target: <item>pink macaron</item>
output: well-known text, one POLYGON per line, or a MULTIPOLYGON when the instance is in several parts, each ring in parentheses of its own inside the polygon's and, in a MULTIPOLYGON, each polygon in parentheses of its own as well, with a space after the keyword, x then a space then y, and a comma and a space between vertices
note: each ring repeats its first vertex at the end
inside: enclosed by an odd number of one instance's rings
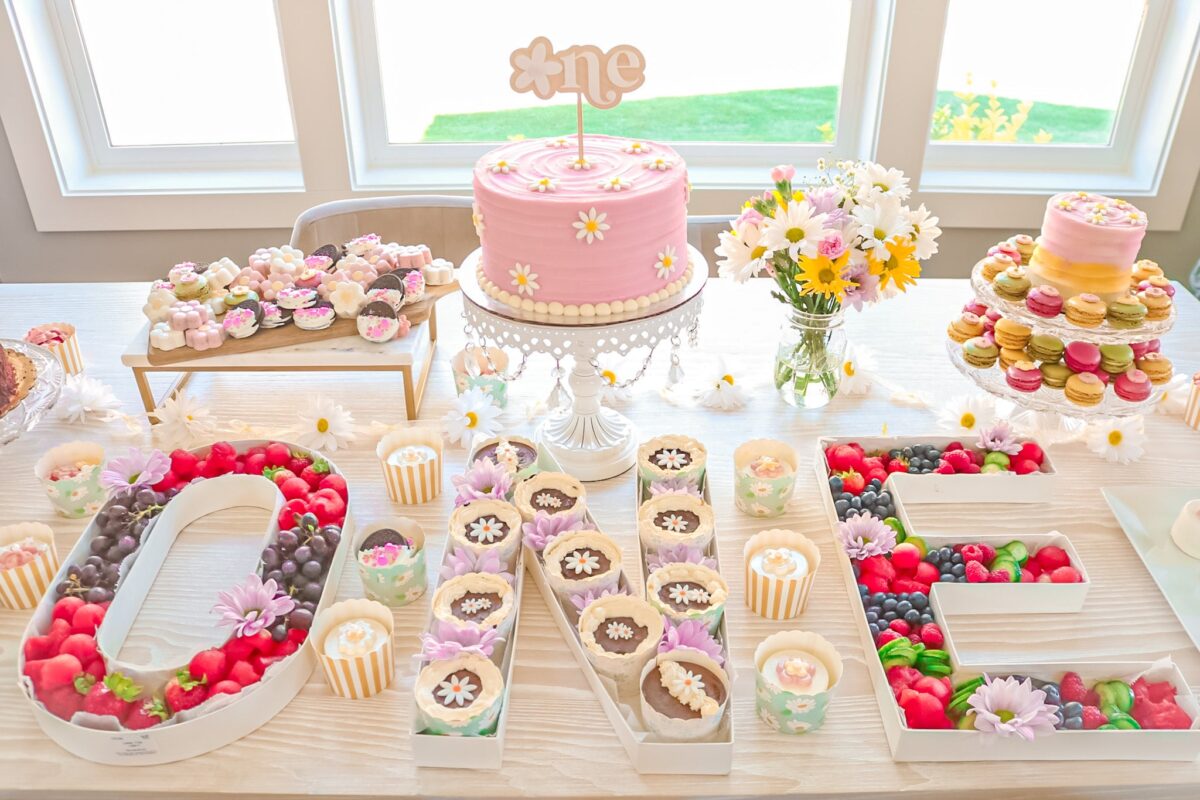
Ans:
POLYGON ((987 313, 988 307, 982 303, 976 298, 972 298, 969 302, 964 305, 962 310, 976 315, 982 317, 987 313))
POLYGON ((1043 285, 1032 288, 1026 297, 1026 307, 1032 313, 1045 318, 1052 318, 1057 316, 1062 312, 1063 300, 1058 290, 1051 286, 1043 285))
POLYGON ((1019 248, 1007 241, 998 243, 990 248, 987 253, 988 256, 994 256, 1000 254, 1005 255, 1012 259, 1016 265, 1022 265, 1022 259, 1019 248))
POLYGON ((1151 393, 1151 383, 1146 373, 1138 369, 1132 369, 1116 377, 1114 384, 1114 392, 1121 398, 1131 402, 1138 402, 1147 399, 1151 393))
POLYGON ((1022 392, 1033 392, 1040 388, 1043 380, 1043 376, 1039 368, 1030 361, 1018 361, 1009 366, 1006 372, 1006 379, 1008 384, 1015 389, 1022 392))
POLYGON ((1146 353, 1160 352, 1161 346, 1161 340, 1156 338, 1146 342, 1146 353))
POLYGON ((1135 342, 1130 344, 1130 347, 1133 352, 1135 360, 1143 357, 1149 350, 1149 342, 1135 342))
POLYGON ((1098 369, 1101 358, 1099 348, 1094 344, 1086 342, 1071 342, 1065 347, 1064 356, 1065 364, 1074 372, 1093 372, 1098 369))
POLYGON ((996 323, 1002 316, 998 310, 994 309, 989 309, 984 316, 985 331, 991 332, 994 328, 996 323))
POLYGON ((1110 373, 1098 368, 1092 371, 1101 381, 1106 386, 1110 383, 1111 377, 1110 373))

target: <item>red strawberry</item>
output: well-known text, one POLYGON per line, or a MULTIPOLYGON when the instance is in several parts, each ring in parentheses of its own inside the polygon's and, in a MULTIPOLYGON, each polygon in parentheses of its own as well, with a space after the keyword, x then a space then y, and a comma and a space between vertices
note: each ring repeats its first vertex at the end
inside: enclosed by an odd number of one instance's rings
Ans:
POLYGON ((946 715, 945 707, 940 699, 935 695, 910 689, 903 689, 897 697, 897 702, 904 711, 906 722, 909 728, 924 729, 947 729, 952 728, 953 724, 946 715))
POLYGON ((909 465, 906 459, 900 458, 890 459, 886 467, 886 472, 890 474, 898 472, 902 473, 906 473, 909 465))
POLYGON ((940 574, 938 568, 929 562, 922 561, 917 564, 914 577, 916 581, 929 584, 937 582, 940 574))
POLYGON ((260 680, 261 676, 248 661, 237 661, 230 668, 225 682, 234 681, 243 686, 248 686, 260 680))
POLYGON ((945 641, 944 635, 939 626, 935 623, 928 623, 920 627, 921 642, 931 649, 941 649, 945 641))
POLYGON ((864 472, 870 472, 877 469, 886 471, 884 462, 882 458, 878 456, 864 457, 859 471, 864 472))
POLYGON ((287 631, 287 640, 294 642, 298 645, 302 644, 307 639, 308 631, 304 629, 292 628, 287 631))
POLYGON ((69 636, 65 639, 59 649, 59 653, 63 653, 75 656, 85 667, 100 656, 99 655, 95 639, 92 635, 77 633, 69 636))
POLYGON ((95 680, 102 680, 106 674, 106 668, 103 658, 97 658, 84 668, 84 673, 91 676, 95 680))
POLYGON ((911 627, 909 623, 902 619, 894 619, 889 624, 889 628, 903 636, 908 636, 911 631, 911 627))
POLYGON ((894 631, 889 628, 880 632, 875 639, 875 645, 877 649, 882 647, 889 642, 898 639, 903 638, 900 634, 894 631))
POLYGON ((76 657, 64 654, 40 661, 27 662, 25 666, 25 674, 30 677, 38 694, 51 691, 66 686, 73 686, 75 677, 84 671, 82 665, 76 657))
POLYGON ((62 643, 73 632, 72 627, 66 620, 54 619, 51 623, 50 630, 44 635, 48 643, 49 651, 53 654, 57 654, 62 643))
POLYGON ((872 480, 878 480, 882 483, 887 480, 889 473, 883 469, 873 469, 865 473, 864 478, 868 483, 872 480))
POLYGON ((237 454, 236 449, 230 442, 220 441, 212 444, 207 458, 210 463, 215 461, 224 467, 232 469, 237 459, 237 454))
POLYGON ((1030 459, 1015 458, 1010 462, 1010 467, 1013 472, 1019 475, 1025 475, 1034 473, 1040 470, 1038 465, 1030 459))
POLYGON ((898 593, 911 593, 918 592, 929 593, 931 584, 908 578, 898 577, 891 584, 891 591, 898 593))
POLYGON ((1046 571, 1052 571, 1060 567, 1070 566, 1070 558, 1065 550, 1056 546, 1048 545, 1039 549, 1034 555, 1032 560, 1036 561, 1041 570, 1046 571))
POLYGON ((323 460, 319 459, 307 467, 300 473, 300 477, 304 479, 308 484, 313 492, 321 488, 321 483, 329 474, 329 468, 328 463, 323 460))
POLYGON ((288 448, 285 444, 278 442, 271 442, 266 446, 265 455, 268 466, 275 467, 281 467, 287 464, 291 458, 291 454, 288 448))
POLYGON ((327 474, 321 481, 319 485, 319 489, 330 489, 334 491, 345 501, 348 496, 347 482, 343 476, 335 474, 327 474))
POLYGON ((264 453, 248 454, 243 461, 245 474, 262 474, 263 470, 267 468, 266 457, 264 453))
POLYGON ((319 489, 309 501, 309 508, 317 517, 320 524, 339 524, 345 516, 346 510, 346 503, 335 491, 328 489, 319 489))
POLYGON ((827 462, 831 471, 840 472, 855 470, 861 466, 863 459, 863 453, 860 447, 853 445, 837 445, 826 452, 827 462))
POLYGON ((272 480, 278 486, 282 486, 287 480, 298 477, 285 467, 268 467, 264 473, 264 475, 272 480))
POLYGON ((1067 672, 1063 676, 1060 682, 1060 696, 1063 701, 1068 702, 1083 702, 1087 691, 1083 682, 1079 674, 1074 672, 1067 672))
POLYGON ((1096 707, 1089 705, 1084 705, 1082 713, 1083 728, 1086 730, 1094 730, 1107 723, 1109 718, 1096 707))
POLYGON ((871 573, 883 576, 889 580, 894 579, 897 575, 895 567, 891 561, 884 555, 874 555, 860 561, 860 570, 864 573, 871 573))
POLYGON ((1041 466, 1044 461, 1044 452, 1040 446, 1033 442, 1026 442, 1021 447, 1021 449, 1017 456, 1018 459, 1024 459, 1032 461, 1036 465, 1041 466))
POLYGON ((989 570, 979 561, 967 561, 965 567, 965 575, 968 583, 976 583, 987 582, 989 578, 989 570))
POLYGON ((304 500, 298 499, 294 499, 286 502, 284 506, 281 510, 277 521, 280 529, 290 529, 296 526, 296 517, 302 515, 308 511, 308 503, 304 500))
POLYGON ((129 729, 138 730, 149 728, 164 722, 169 718, 169 714, 162 700, 155 698, 135 705, 124 721, 124 726, 129 729))
POLYGON ((278 486, 286 500, 301 499, 306 499, 310 491, 308 483, 298 477, 294 477, 286 480, 278 486))
POLYGON ((973 561, 971 560, 983 562, 984 560, 982 548, 977 544, 967 544, 962 547, 960 551, 963 557, 964 562, 973 561))
POLYGON ((1009 570, 1005 569, 991 571, 988 576, 987 582, 996 583, 1007 583, 1012 582, 1013 577, 1009 570))
POLYGON ((74 596, 65 596, 57 601, 54 606, 52 612, 52 620, 63 620, 69 623, 73 620, 75 612, 86 603, 82 598, 74 596))
POLYGON ((85 696, 78 691, 74 686, 60 688, 43 694, 39 694, 39 699, 49 712, 65 720, 70 720, 75 713, 83 710, 85 696))
POLYGON ((871 593, 881 592, 885 593, 891 591, 891 586, 889 581, 886 577, 872 573, 864 573, 859 577, 859 582, 866 586, 871 593))
POLYGON ((293 454, 286 466, 291 471, 299 477, 305 469, 313 463, 312 459, 300 454, 293 454))
POLYGON ((209 697, 220 694, 235 694, 241 691, 242 685, 236 681, 227 679, 220 681, 213 685, 209 692, 209 697))
POLYGON ((1050 578, 1053 583, 1078 583, 1082 581, 1082 576, 1074 567, 1068 566, 1064 566, 1055 569, 1050 572, 1050 578))
POLYGON ((72 619, 71 628, 71 633, 82 633, 94 636, 96 630, 104 619, 105 609, 96 604, 89 603, 79 608, 72 619))
POLYGON ((189 480, 195 477, 199 474, 198 466, 199 462, 199 458, 191 452, 182 449, 178 449, 171 452, 170 456, 171 466, 170 471, 183 480, 189 480))
POLYGON ((164 702, 172 714, 197 706, 207 697, 207 687, 202 683, 191 678, 187 670, 181 669, 167 684, 164 690, 164 702))
POLYGON ((191 660, 188 667, 189 674, 194 679, 212 686, 222 680, 226 674, 227 656, 221 649, 213 648, 197 653, 191 660))
POLYGON ((853 495, 860 495, 866 487, 866 480, 862 474, 854 469, 839 473, 843 481, 843 490, 853 495))
POLYGON ((133 706, 133 701, 141 691, 141 687, 135 684, 127 677, 120 673, 111 673, 102 680, 93 683, 84 701, 83 711, 101 716, 109 715, 114 716, 123 721, 133 706))

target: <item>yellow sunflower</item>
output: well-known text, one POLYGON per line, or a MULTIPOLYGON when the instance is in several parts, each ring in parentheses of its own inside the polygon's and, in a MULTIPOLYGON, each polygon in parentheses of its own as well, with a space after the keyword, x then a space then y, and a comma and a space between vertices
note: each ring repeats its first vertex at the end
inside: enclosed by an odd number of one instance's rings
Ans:
POLYGON ((880 288, 886 288, 891 281, 901 291, 906 291, 908 285, 914 284, 921 273, 920 263, 914 256, 916 243, 907 237, 896 236, 886 241, 885 246, 890 255, 887 259, 869 258, 869 268, 871 273, 880 277, 880 288))
POLYGON ((849 259, 849 250, 835 259, 822 255, 811 257, 801 256, 798 263, 799 269, 795 279, 800 288, 800 295, 812 295, 816 294, 831 295, 841 300, 851 283, 843 278, 843 271, 849 259))

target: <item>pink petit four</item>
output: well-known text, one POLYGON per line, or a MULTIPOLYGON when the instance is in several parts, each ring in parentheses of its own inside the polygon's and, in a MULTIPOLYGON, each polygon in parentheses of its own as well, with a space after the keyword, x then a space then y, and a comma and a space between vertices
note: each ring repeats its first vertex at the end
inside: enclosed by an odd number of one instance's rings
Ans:
POLYGON ((209 307, 195 300, 179 301, 172 305, 166 321, 173 330, 182 331, 198 328, 210 321, 211 315, 209 307))
POLYGON ((307 268, 295 277, 295 286, 302 288, 316 289, 322 284, 322 277, 325 273, 320 271, 307 268))
POLYGON ((221 324, 211 321, 195 329, 190 329, 185 332, 186 345, 196 350, 205 350, 220 347, 223 343, 225 334, 221 324))

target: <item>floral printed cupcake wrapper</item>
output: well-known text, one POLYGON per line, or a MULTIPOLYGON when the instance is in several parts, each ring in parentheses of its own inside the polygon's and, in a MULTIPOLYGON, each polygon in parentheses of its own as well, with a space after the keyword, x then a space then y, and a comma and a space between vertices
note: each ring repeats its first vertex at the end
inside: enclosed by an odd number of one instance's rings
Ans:
POLYGON ((802 734, 818 729, 824 722, 826 712, 843 670, 841 657, 829 642, 817 634, 803 631, 784 631, 770 636, 756 647, 754 660, 756 669, 756 712, 761 722, 774 731, 787 734, 802 734), (795 649, 809 652, 819 657, 829 672, 830 684, 826 691, 813 694, 803 694, 781 690, 767 681, 762 675, 762 666, 772 654, 783 649, 795 649))
POLYGON ((788 530, 767 530, 752 536, 745 544, 743 554, 745 569, 745 601, 747 606, 758 615, 767 619, 780 620, 797 617, 804 611, 820 562, 820 551, 813 542, 801 534, 788 530), (803 576, 782 578, 762 574, 752 569, 751 558, 763 549, 785 547, 803 554, 808 562, 808 572, 803 576))
POLYGON ((454 378, 456 393, 461 394, 473 388, 478 388, 493 399, 497 406, 503 409, 507 404, 507 383, 497 374, 473 374, 467 369, 468 359, 474 357, 481 370, 494 368, 496 373, 504 373, 508 364, 508 355, 498 348, 491 347, 487 349, 491 364, 489 365, 483 356, 475 352, 478 348, 467 348, 455 354, 451 360, 451 366, 454 378))
POLYGON ((379 443, 376 451, 383 471, 385 483, 390 499, 396 503, 408 505, 423 504, 436 498, 442 492, 442 442, 440 434, 431 428, 416 426, 388 433, 379 443), (389 462, 389 456, 407 446, 427 446, 435 452, 436 457, 424 463, 413 465, 399 465, 389 462))
POLYGON ((778 517, 785 513, 786 507, 794 491, 796 471, 796 458, 794 450, 784 443, 771 440, 754 440, 739 446, 734 453, 735 483, 735 505, 739 511, 760 518, 778 517), (788 474, 773 478, 756 477, 749 469, 750 463, 763 456, 771 456, 790 467, 788 474))
POLYGON ((351 599, 334 604, 320 614, 313 626, 312 637, 325 678, 334 694, 349 699, 363 699, 377 694, 390 685, 395 671, 393 649, 394 618, 387 608, 371 600, 351 599), (387 632, 387 638, 380 646, 361 656, 342 658, 331 658, 324 653, 325 638, 341 624, 354 619, 371 619, 380 623, 387 632))
POLYGON ((59 515, 69 518, 81 518, 93 515, 99 511, 108 496, 100 481, 104 456, 104 450, 97 444, 81 442, 71 442, 51 449, 35 464, 34 473, 42 484, 47 497, 59 515), (81 461, 89 462, 78 475, 50 481, 49 475, 57 467, 74 464, 81 461))
POLYGON ((0 606, 13 610, 26 610, 36 607, 53 581, 58 571, 60 564, 51 529, 47 526, 39 523, 20 523, 0 528, 0 549, 30 537, 48 546, 46 550, 24 565, 8 569, 0 569, 0 606))
POLYGON ((414 522, 404 518, 390 518, 363 526, 358 526, 358 533, 351 556, 355 561, 367 597, 392 608, 402 607, 421 598, 427 591, 427 566, 423 530, 414 522), (388 566, 374 567, 363 564, 359 556, 360 548, 367 535, 383 528, 390 528, 398 531, 413 541, 414 547, 410 557, 400 559, 388 566))
POLYGON ((703 622, 710 634, 716 634, 724 614, 724 603, 710 606, 702 612, 698 611, 679 612, 669 607, 656 597, 651 597, 650 602, 676 625, 686 620, 697 620, 703 622))
POLYGON ((463 724, 453 724, 424 713, 419 713, 424 727, 423 733, 430 734, 452 736, 488 736, 494 734, 503 702, 503 695, 488 706, 482 709, 480 713, 463 724))

